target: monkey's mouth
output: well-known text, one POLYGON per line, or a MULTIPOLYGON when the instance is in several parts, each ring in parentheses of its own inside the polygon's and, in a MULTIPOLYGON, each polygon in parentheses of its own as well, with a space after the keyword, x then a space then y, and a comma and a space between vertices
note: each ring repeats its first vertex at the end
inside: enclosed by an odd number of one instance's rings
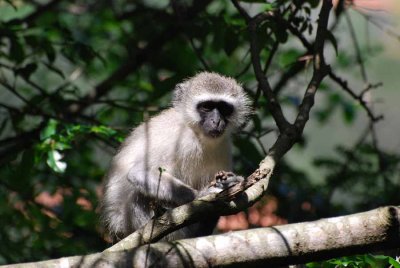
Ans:
POLYGON ((212 138, 217 138, 221 136, 222 136, 222 135, 224 131, 222 130, 223 131, 219 130, 211 130, 207 132, 206 135, 212 138))

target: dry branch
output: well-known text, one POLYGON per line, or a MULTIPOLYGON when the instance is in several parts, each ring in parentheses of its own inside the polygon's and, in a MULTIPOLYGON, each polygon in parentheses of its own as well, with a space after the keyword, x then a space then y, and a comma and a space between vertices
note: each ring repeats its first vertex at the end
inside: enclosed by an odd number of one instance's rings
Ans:
POLYGON ((92 254, 93 255, 71 257, 33 263, 10 265, 5 267, 11 268, 50 267, 130 267, 211 267, 220 266, 272 267, 284 265, 295 264, 347 255, 355 254, 398 247, 400 240, 400 207, 384 207, 366 212, 309 222, 272 227, 254 229, 198 238, 181 240, 173 242, 165 242, 142 246, 133 250, 92 254))

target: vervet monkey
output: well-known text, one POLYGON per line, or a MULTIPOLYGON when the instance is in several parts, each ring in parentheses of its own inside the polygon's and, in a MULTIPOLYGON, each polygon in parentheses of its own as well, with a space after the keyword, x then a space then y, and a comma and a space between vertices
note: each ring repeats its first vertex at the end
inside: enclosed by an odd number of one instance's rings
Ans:
MULTIPOLYGON (((217 171, 232 170, 231 139, 231 134, 245 123, 251 113, 250 101, 243 89, 234 79, 209 72, 202 72, 177 85, 174 91, 172 107, 155 116, 132 131, 120 148, 112 162, 105 187, 102 209, 102 216, 111 234, 120 240, 145 224, 154 216, 167 209, 181 205, 212 192, 219 192, 244 178, 236 176, 217 176, 217 182, 211 185, 217 171)), ((213 218, 189 226, 176 231, 168 236, 167 240, 178 239, 210 234, 215 226, 218 218, 213 218)))

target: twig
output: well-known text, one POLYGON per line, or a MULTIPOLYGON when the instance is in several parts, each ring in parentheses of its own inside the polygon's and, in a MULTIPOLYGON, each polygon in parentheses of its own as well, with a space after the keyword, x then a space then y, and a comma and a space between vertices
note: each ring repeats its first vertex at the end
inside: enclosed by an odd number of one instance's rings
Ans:
POLYGON ((272 60, 279 46, 279 42, 280 41, 276 40, 273 45, 269 52, 268 58, 265 63, 264 70, 263 68, 264 75, 266 75, 269 68, 272 62, 272 60))
POLYGON ((400 41, 400 34, 388 28, 386 28, 375 20, 370 16, 367 15, 363 13, 359 13, 362 14, 365 18, 366 20, 370 22, 385 33, 392 37, 398 39, 396 40, 400 41))
POLYGON ((375 116, 371 109, 368 106, 363 97, 366 91, 367 91, 382 84, 379 83, 374 85, 370 85, 365 89, 362 91, 360 95, 357 95, 354 91, 349 88, 347 81, 343 80, 332 71, 329 72, 329 77, 335 82, 339 85, 340 85, 342 89, 346 92, 361 105, 366 112, 368 116, 372 122, 376 122, 382 119, 383 119, 383 115, 381 115, 375 116))
POLYGON ((245 19, 246 23, 250 23, 251 18, 252 19, 250 15, 248 15, 247 11, 239 4, 237 0, 232 0, 232 2, 235 7, 244 19, 245 19))
POLYGON ((329 0, 324 0, 321 9, 319 16, 318 25, 315 41, 314 50, 314 58, 313 62, 314 70, 312 78, 304 95, 303 100, 299 108, 299 112, 294 124, 301 133, 305 126, 305 125, 308 120, 310 111, 314 103, 314 97, 317 89, 322 80, 329 72, 330 68, 325 62, 323 53, 324 49, 324 45, 327 33, 327 26, 329 17, 329 13, 332 7, 332 2, 329 0))
POLYGON ((199 59, 203 66, 205 70, 210 71, 208 70, 212 70, 211 69, 206 61, 203 57, 201 51, 196 46, 194 42, 192 37, 188 36, 187 35, 187 40, 188 38, 190 44, 198 59, 199 59))
POLYGON ((366 82, 368 81, 365 67, 361 54, 360 48, 352 22, 349 15, 348 14, 347 10, 345 13, 345 17, 348 25, 349 27, 351 39, 352 39, 356 54, 356 58, 358 63, 359 64, 361 73, 364 83, 368 83, 366 82))
POLYGON ((364 144, 367 137, 370 132, 370 130, 371 122, 368 126, 362 133, 355 144, 352 148, 349 154, 346 154, 346 156, 340 169, 333 178, 332 180, 328 180, 328 192, 326 195, 326 206, 327 212, 326 210, 326 215, 329 215, 329 211, 331 202, 330 201, 336 189, 346 181, 347 181, 347 177, 345 176, 349 169, 350 164, 355 160, 356 154, 357 149, 363 144, 364 144))
MULTIPOLYGON (((296 76, 304 69, 306 65, 306 61, 299 61, 292 65, 292 66, 287 72, 283 73, 281 77, 274 87, 274 94, 278 94, 290 79, 296 76)), ((313 54, 314 44, 309 42, 302 34, 302 33, 298 31, 296 27, 293 27, 290 23, 283 19, 281 19, 278 16, 277 19, 286 26, 289 31, 299 39, 299 40, 307 50, 303 55, 304 56, 311 54, 313 54)), ((336 19, 332 25, 330 26, 329 31, 332 32, 336 28, 339 23, 339 19, 343 13, 344 9, 342 8, 344 0, 339 0, 338 8, 335 10, 336 14, 336 19)))
MULTIPOLYGON (((261 13, 255 17, 248 21, 248 16, 242 14, 245 18, 247 22, 250 35, 250 43, 251 59, 256 78, 258 82, 258 86, 264 94, 268 103, 268 107, 280 131, 282 132, 290 125, 283 113, 281 106, 272 90, 268 80, 264 74, 261 66, 260 57, 260 50, 258 46, 257 29, 258 25, 265 20, 271 17, 274 13, 269 12, 265 13, 261 13)), ((239 5, 236 0, 233 0, 238 7, 239 5)), ((245 12, 243 9, 239 12, 245 12)))
MULTIPOLYGON (((366 88, 362 91, 360 95, 355 94, 348 86, 346 82, 336 75, 330 69, 329 74, 330 78, 340 85, 349 95, 360 103, 360 104, 366 111, 371 120, 375 122, 383 118, 383 116, 375 116, 372 111, 367 105, 363 98, 365 93, 374 88, 378 87, 382 85, 382 83, 372 84, 368 84, 366 88)), ((280 22, 284 24, 289 30, 293 34, 300 40, 309 53, 313 52, 313 47, 302 34, 296 28, 289 24, 284 22, 284 20, 277 18, 280 22)), ((357 40, 355 38, 354 28, 351 35, 354 37, 354 44, 356 48, 357 58, 360 65, 361 71, 363 75, 364 82, 367 82, 366 72, 362 70, 364 70, 364 65, 360 53, 357 40)), ((283 81, 285 81, 295 75, 302 70, 303 62, 298 62, 300 63, 294 65, 283 81)), ((283 84, 281 80, 276 86, 275 90, 282 88, 283 84)), ((351 20, 349 25, 350 25, 352 29, 351 20)), ((347 12, 346 15, 348 17, 347 12)))
POLYGON ((362 90, 360 94, 359 95, 360 98, 363 99, 365 94, 371 90, 383 86, 383 83, 381 82, 379 82, 375 84, 368 84, 366 88, 362 90))
POLYGON ((0 80, 0 85, 1 85, 14 95, 19 99, 25 103, 29 105, 30 105, 29 99, 28 101, 24 96, 23 96, 12 86, 5 82, 0 80))

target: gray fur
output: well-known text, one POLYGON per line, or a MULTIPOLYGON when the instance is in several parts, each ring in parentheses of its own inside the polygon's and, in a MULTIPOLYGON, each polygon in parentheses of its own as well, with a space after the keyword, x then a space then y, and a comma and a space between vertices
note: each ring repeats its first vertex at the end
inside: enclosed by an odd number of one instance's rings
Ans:
MULTIPOLYGON (((203 72, 177 85, 174 91, 173 107, 152 118, 133 130, 122 145, 119 151, 113 159, 106 181, 102 206, 102 217, 110 233, 117 238, 123 238, 142 226, 157 213, 157 208, 171 208, 191 201, 200 194, 204 196, 208 192, 217 190, 208 187, 217 171, 232 169, 231 156, 231 145, 230 134, 247 120, 250 113, 249 100, 242 88, 234 79, 222 76, 215 73, 203 72), (202 100, 225 100, 234 106, 235 112, 230 116, 228 126, 222 136, 217 138, 211 138, 204 135, 199 126, 199 116, 196 109, 197 103, 202 100)), ((211 219, 189 226, 175 232, 168 237, 169 240, 203 235, 211 233, 217 219, 211 219)))

